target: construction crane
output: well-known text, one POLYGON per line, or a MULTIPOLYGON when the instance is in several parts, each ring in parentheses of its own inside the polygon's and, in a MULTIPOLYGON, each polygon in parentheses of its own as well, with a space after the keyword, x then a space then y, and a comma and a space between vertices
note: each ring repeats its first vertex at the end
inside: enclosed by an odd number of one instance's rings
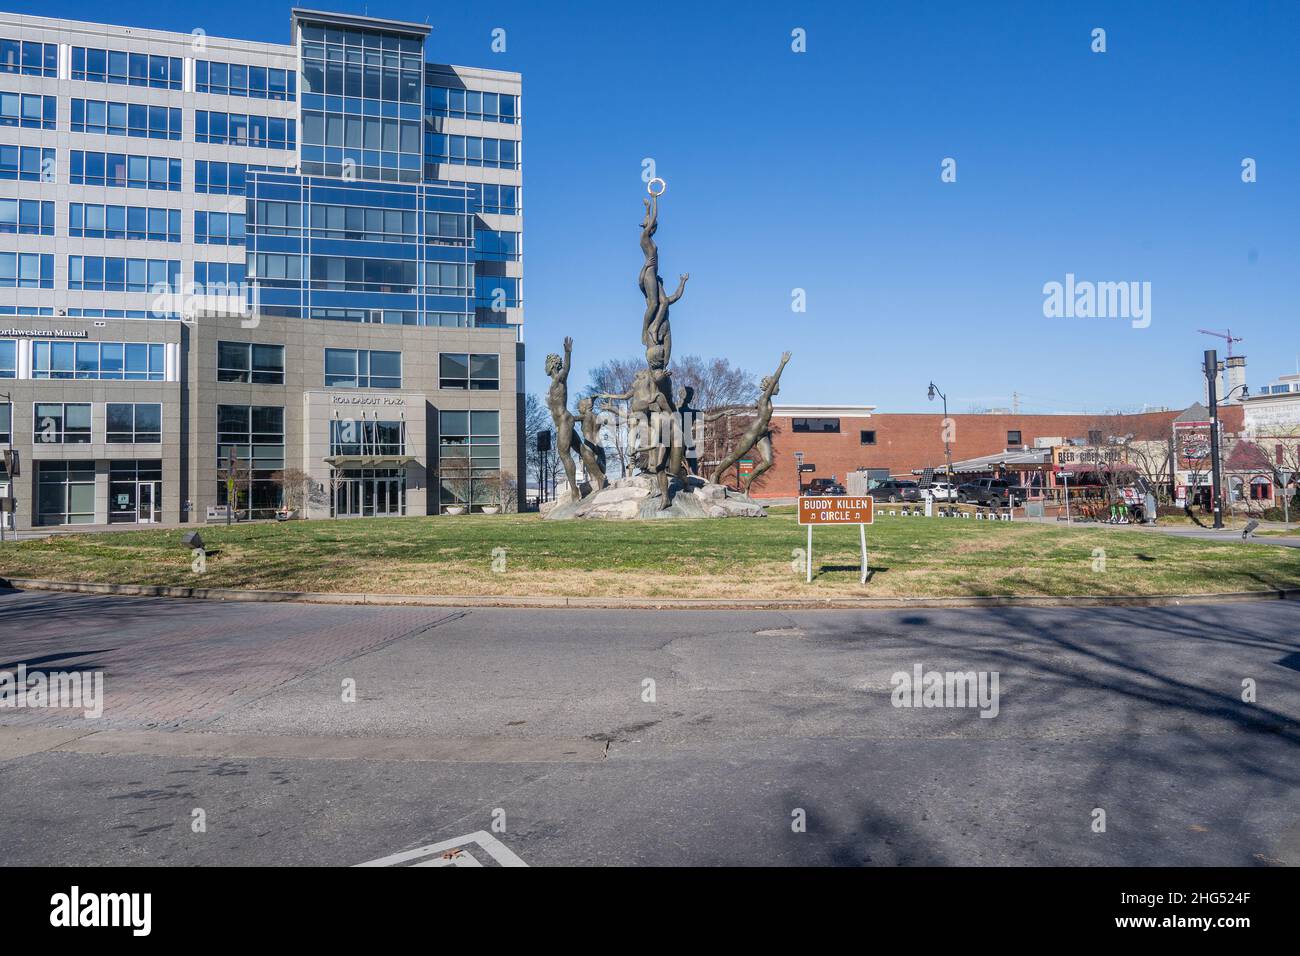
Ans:
POLYGON ((1234 342, 1240 343, 1244 340, 1240 337, 1232 337, 1230 328, 1222 332, 1214 330, 1198 329, 1199 333, 1221 338, 1227 340, 1227 357, 1233 357, 1232 347, 1234 342))

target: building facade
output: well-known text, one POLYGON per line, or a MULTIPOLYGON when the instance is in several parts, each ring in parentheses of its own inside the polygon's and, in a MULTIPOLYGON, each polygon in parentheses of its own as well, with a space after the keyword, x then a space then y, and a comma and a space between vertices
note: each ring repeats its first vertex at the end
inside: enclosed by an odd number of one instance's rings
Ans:
POLYGON ((228 504, 238 517, 408 515, 511 505, 522 466, 523 348, 520 76, 514 73, 427 62, 428 25, 293 9, 287 44, 254 42, 0 13, 0 448, 16 451, 15 474, 0 470, 0 497, 14 501, 9 527, 196 522, 223 517, 228 504))
MULTIPOLYGON (((816 466, 802 473, 804 485, 816 478, 833 478, 843 484, 851 472, 867 471, 881 477, 914 478, 925 469, 943 472, 948 451, 954 464, 1010 452, 1045 450, 1067 446, 1100 446, 1116 436, 1131 445, 1138 443, 1171 445, 1176 411, 1089 415, 1051 414, 951 414, 946 420, 941 413, 879 413, 873 405, 800 406, 776 405, 772 417, 775 464, 752 489, 756 498, 782 498, 797 495, 800 485, 799 465, 816 466)), ((1243 414, 1240 404, 1220 408, 1225 433, 1235 433, 1241 430, 1243 414)))

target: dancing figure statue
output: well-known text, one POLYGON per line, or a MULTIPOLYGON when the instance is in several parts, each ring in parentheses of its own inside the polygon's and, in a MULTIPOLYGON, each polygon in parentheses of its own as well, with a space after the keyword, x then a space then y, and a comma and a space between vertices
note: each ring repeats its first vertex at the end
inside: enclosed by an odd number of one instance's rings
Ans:
POLYGON ((603 489, 608 483, 606 475, 606 455, 605 450, 599 439, 600 431, 599 417, 593 398, 585 397, 580 399, 577 406, 578 418, 581 428, 581 440, 579 451, 593 491, 603 489))
MULTIPOLYGON (((770 423, 773 412, 772 398, 779 393, 779 381, 781 373, 791 357, 791 353, 787 351, 783 355, 779 366, 773 375, 765 377, 760 381, 760 394, 755 407, 743 409, 756 416, 745 430, 736 446, 713 472, 710 481, 720 483, 723 473, 753 449, 757 447, 761 462, 750 474, 743 485, 746 495, 754 481, 773 466, 773 450, 770 423)), ((702 416, 706 422, 715 420, 736 410, 728 407, 702 416)))
POLYGON ((546 358, 545 371, 552 381, 548 391, 547 402, 555 425, 556 445, 557 454, 567 477, 572 498, 576 502, 580 497, 572 451, 580 445, 574 426, 574 417, 568 409, 568 397, 567 380, 571 366, 572 338, 567 336, 564 340, 564 357, 551 353, 546 358))

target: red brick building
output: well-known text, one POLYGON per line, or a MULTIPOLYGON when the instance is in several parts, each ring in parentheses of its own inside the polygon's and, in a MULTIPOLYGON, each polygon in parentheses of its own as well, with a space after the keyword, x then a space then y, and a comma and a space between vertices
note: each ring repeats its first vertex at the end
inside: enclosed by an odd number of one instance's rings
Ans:
MULTIPOLYGON (((931 467, 942 470, 945 461, 943 413, 875 413, 875 406, 861 405, 810 406, 777 405, 773 418, 775 464, 751 489, 756 498, 795 497, 799 484, 795 453, 817 469, 804 475, 805 483, 816 477, 836 477, 842 484, 850 471, 863 468, 885 469, 895 477, 912 477, 913 470, 931 467)), ((995 454, 1024 446, 1032 449, 1039 438, 1057 445, 1068 439, 1088 438, 1090 432, 1100 432, 1104 436, 1132 434, 1140 440, 1169 434, 1178 410, 1125 415, 1105 414, 952 414, 951 449, 953 462, 995 454)), ((1225 432, 1240 431, 1242 424, 1241 406, 1225 406, 1220 411, 1225 432)))

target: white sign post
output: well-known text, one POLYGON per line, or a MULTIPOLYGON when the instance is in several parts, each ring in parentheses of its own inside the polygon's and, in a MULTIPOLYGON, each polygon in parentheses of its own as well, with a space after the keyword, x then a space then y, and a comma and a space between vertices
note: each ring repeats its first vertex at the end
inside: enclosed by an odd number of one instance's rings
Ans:
POLYGON ((866 584, 868 569, 868 557, 865 534, 865 525, 873 523, 874 509, 874 500, 872 496, 858 497, 850 496, 810 497, 799 498, 798 511, 798 522, 807 526, 806 571, 806 581, 811 584, 812 574, 812 529, 814 524, 858 524, 860 531, 861 563, 860 584, 866 584))

